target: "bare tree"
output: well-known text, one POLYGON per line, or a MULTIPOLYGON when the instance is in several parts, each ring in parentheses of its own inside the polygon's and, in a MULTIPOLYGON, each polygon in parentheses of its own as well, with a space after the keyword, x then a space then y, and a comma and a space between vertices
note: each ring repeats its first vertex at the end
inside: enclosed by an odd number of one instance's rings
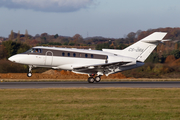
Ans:
POLYGON ((17 42, 20 42, 20 31, 18 31, 17 40, 17 42))
POLYGON ((28 32, 26 28, 25 35, 25 39, 27 42, 28 38, 28 32))
POLYGON ((14 39, 14 35, 13 30, 11 30, 10 39, 8 40, 13 40, 14 39))

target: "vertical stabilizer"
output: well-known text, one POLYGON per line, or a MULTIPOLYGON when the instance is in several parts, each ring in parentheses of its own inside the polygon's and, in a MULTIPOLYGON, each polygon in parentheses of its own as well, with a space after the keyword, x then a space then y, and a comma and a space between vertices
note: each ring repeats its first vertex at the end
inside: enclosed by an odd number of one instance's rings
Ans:
POLYGON ((163 32, 155 32, 150 35, 135 43, 126 48, 121 51, 121 55, 122 55, 134 58, 138 61, 144 62, 154 49, 155 49, 159 42, 161 42, 163 38, 164 38, 167 33, 163 32))

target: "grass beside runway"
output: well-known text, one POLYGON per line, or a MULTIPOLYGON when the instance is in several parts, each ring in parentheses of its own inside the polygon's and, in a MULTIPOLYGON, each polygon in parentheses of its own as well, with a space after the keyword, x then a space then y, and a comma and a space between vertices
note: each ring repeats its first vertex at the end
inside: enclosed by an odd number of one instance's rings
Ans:
POLYGON ((10 89, 0 89, 0 119, 6 120, 7 119, 22 120, 20 119, 31 120, 50 120, 48 119, 57 120, 66 120, 70 119, 85 120, 99 120, 120 119, 127 120, 131 119, 136 120, 157 119, 161 120, 168 119, 175 120, 180 119, 180 89, 142 89, 120 88, 109 88, 95 89, 83 88, 75 89, 70 89, 10 89))

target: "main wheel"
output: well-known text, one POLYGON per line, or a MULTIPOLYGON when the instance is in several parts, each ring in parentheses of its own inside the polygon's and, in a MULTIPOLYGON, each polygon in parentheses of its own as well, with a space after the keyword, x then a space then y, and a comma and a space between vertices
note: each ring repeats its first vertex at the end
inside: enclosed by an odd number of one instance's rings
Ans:
POLYGON ((89 77, 88 80, 89 83, 94 83, 94 78, 93 77, 89 77))
POLYGON ((101 77, 100 76, 96 76, 95 79, 96 82, 100 82, 101 81, 101 77))
POLYGON ((26 76, 31 77, 32 75, 32 73, 30 72, 26 74, 28 75, 26 76))

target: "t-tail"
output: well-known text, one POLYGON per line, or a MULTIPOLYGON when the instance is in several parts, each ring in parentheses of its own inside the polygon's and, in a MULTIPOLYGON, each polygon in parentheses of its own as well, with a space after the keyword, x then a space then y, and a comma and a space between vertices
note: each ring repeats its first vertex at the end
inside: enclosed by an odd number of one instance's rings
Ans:
POLYGON ((103 49, 103 51, 109 52, 120 55, 131 57, 136 59, 137 61, 144 62, 156 47, 159 43, 159 42, 170 41, 168 40, 163 40, 163 39, 166 35, 168 33, 164 32, 155 32, 137 42, 133 44, 122 50, 117 50, 103 49))

